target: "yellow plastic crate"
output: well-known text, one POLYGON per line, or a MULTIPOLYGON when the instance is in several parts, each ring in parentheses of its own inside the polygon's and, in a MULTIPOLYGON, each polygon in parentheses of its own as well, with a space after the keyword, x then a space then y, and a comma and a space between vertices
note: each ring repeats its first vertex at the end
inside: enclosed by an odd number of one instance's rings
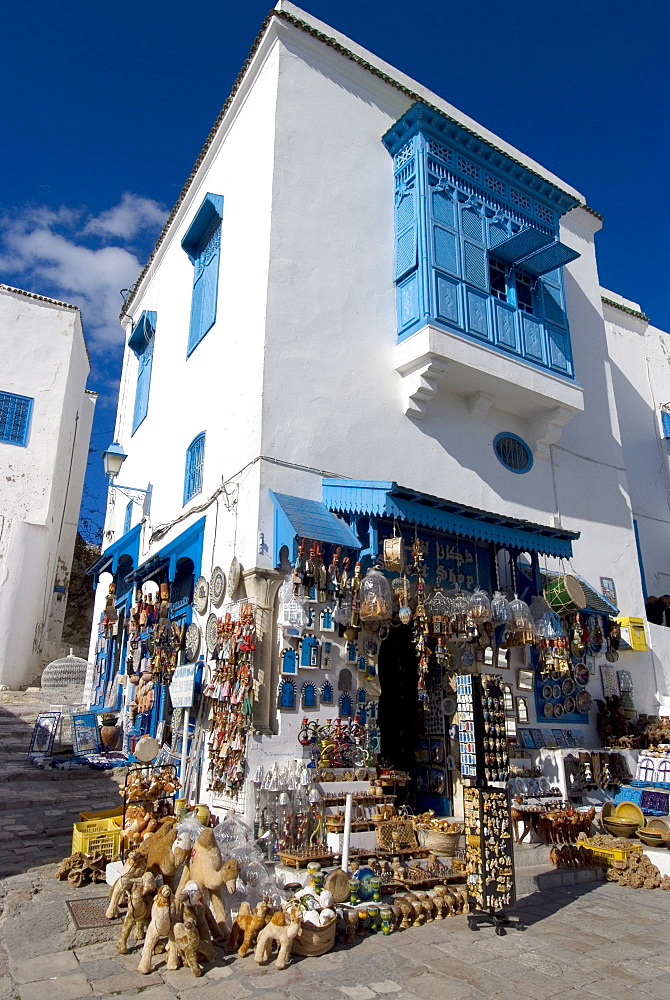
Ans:
POLYGON ((80 819, 82 822, 87 821, 118 817, 122 818, 123 814, 123 806, 119 806, 108 810, 93 812, 80 812, 80 819))
POLYGON ((102 853, 109 859, 120 852, 123 820, 122 815, 106 818, 73 823, 72 853, 80 852, 88 854, 95 853, 102 853))
POLYGON ((604 867, 607 867, 615 861, 626 861, 633 854, 643 854, 641 845, 637 844, 632 844, 624 848, 606 848, 593 845, 587 841, 578 841, 578 846, 587 848, 590 851, 599 859, 604 867))

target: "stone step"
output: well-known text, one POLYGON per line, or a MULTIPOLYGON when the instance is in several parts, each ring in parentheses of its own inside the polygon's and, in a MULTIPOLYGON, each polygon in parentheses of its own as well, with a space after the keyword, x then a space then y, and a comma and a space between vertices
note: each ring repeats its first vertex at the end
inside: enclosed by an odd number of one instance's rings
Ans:
POLYGON ((516 871, 516 893, 518 898, 548 889, 570 886, 593 882, 602 881, 604 877, 601 868, 585 869, 559 868, 540 864, 525 866, 516 871))
POLYGON ((514 843, 514 858, 515 868, 517 872, 522 868, 530 866, 545 865, 551 864, 550 859, 550 854, 553 846, 540 843, 514 843))

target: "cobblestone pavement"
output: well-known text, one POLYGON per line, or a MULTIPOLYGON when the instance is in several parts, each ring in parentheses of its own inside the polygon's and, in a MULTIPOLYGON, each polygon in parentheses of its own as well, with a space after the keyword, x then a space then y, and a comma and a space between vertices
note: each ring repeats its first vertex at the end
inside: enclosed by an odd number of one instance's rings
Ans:
POLYGON ((137 973, 138 948, 121 957, 113 947, 118 925, 85 931, 75 930, 65 900, 104 896, 107 886, 88 886, 78 890, 54 878, 55 862, 69 853, 71 825, 79 809, 109 806, 117 801, 118 785, 106 774, 34 773, 24 761, 33 715, 40 708, 38 697, 0 692, 0 791, 4 798, 0 814, 0 880, 0 1000, 78 1000, 140 995, 147 1000, 237 1000, 248 997, 272 1000, 373 1000, 377 997, 405 1000, 588 1000, 670 1000, 670 892, 625 889, 608 883, 594 883, 536 893, 521 900, 516 910, 528 927, 497 938, 491 927, 471 932, 463 915, 385 936, 358 937, 352 946, 341 944, 321 958, 294 958, 287 970, 258 966, 251 955, 243 959, 222 954, 198 980, 186 969, 168 973, 160 955, 150 976, 137 973))

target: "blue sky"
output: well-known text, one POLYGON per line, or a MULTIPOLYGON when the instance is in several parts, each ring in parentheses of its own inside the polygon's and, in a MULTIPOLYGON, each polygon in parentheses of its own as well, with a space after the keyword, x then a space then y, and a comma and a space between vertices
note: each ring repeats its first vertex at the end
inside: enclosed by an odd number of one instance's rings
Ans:
MULTIPOLYGON (((89 387, 100 393, 84 504, 101 524, 105 487, 99 455, 112 438, 118 376, 124 339, 116 319, 122 303, 120 292, 136 278, 267 13, 269 0, 243 0, 238 4, 196 0, 189 5, 172 0, 91 4, 76 0, 38 0, 27 19, 25 6, 5 5, 0 50, 0 149, 0 281, 80 304, 93 363, 89 387)), ((668 123, 670 6, 662 0, 478 0, 308 0, 307 10, 423 83, 584 193, 590 206, 606 217, 597 241, 601 284, 639 302, 654 324, 670 331, 666 270, 669 207, 665 189, 670 142, 668 123)))

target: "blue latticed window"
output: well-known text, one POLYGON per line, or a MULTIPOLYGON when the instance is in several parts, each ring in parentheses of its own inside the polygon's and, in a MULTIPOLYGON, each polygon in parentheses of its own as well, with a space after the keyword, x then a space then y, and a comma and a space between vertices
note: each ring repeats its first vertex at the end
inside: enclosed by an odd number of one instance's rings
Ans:
POLYGON ((0 442, 21 446, 26 446, 28 438, 33 404, 33 399, 28 397, 6 392, 0 392, 0 442))
POLYGON ((559 219, 576 204, 575 198, 498 154, 492 161, 490 147, 428 107, 416 103, 382 139, 394 159, 395 189, 395 258, 394 271, 399 339, 404 339, 430 324, 571 379, 574 375, 561 269, 580 255, 559 240, 559 219))
POLYGON ((144 311, 134 328, 129 341, 129 346, 138 359, 138 368, 132 426, 132 434, 136 431, 147 416, 153 358, 156 323, 156 311, 144 311))
POLYGON ((201 492, 203 479, 204 450, 205 444, 205 432, 195 438, 187 450, 186 459, 184 489, 183 503, 185 504, 194 496, 201 492))
POLYGON ((494 439, 493 446, 497 458, 507 469, 517 474, 521 474, 531 470, 533 463, 533 457, 529 446, 517 435, 508 432, 499 434, 494 439))
POLYGON ((223 197, 219 195, 207 194, 182 242, 182 246, 192 263, 194 268, 190 319, 187 352, 188 357, 216 322, 221 243, 221 228, 223 205, 223 197))

